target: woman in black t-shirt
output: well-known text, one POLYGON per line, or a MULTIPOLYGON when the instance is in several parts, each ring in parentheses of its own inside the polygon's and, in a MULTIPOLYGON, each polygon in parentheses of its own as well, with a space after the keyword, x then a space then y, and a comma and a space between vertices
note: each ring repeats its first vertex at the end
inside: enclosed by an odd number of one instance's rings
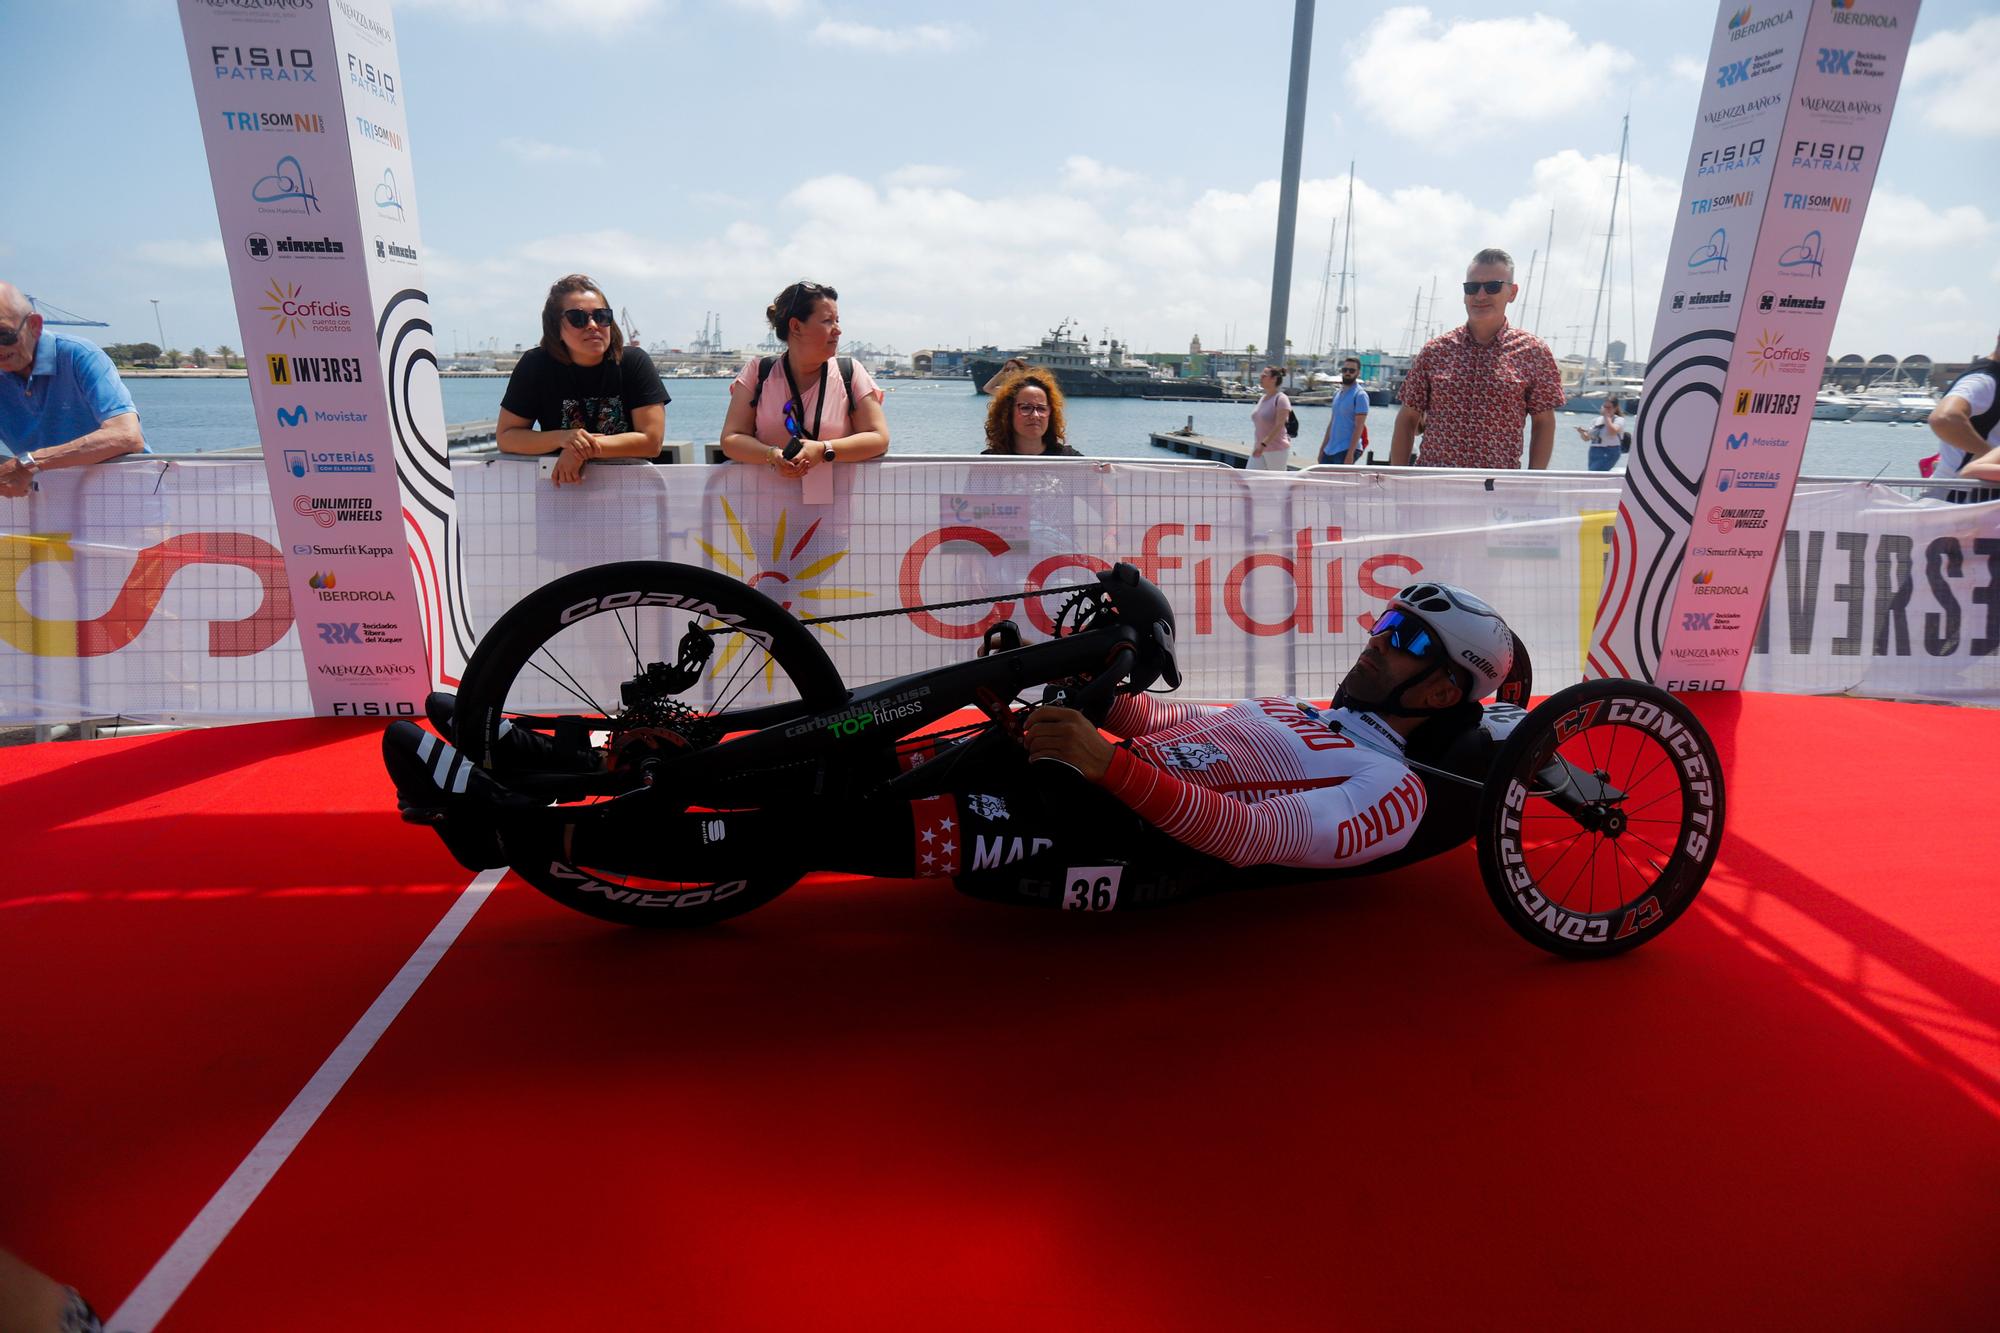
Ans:
POLYGON ((556 486, 580 481, 586 462, 596 458, 656 458, 661 451, 668 395, 653 363, 641 348, 626 345, 603 293, 588 276, 572 273, 551 286, 542 314, 543 339, 516 364, 502 400, 498 423, 498 448, 507 454, 558 455, 551 478, 556 486))

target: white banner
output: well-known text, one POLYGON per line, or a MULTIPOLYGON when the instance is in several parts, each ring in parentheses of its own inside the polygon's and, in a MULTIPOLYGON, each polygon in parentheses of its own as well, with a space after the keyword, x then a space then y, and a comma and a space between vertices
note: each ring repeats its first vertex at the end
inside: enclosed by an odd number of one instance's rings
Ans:
POLYGON ((412 711, 434 678, 454 682, 472 637, 458 614, 450 480, 432 334, 419 265, 419 242, 394 33, 386 0, 300 0, 292 3, 180 0, 182 24, 240 326, 290 593, 300 602, 332 587, 373 598, 369 626, 354 637, 307 638, 310 694, 319 713, 371 715, 412 711))
MULTIPOLYGON (((964 658, 989 623, 1009 615, 1034 639, 1059 601, 1020 594, 1084 581, 1091 569, 1128 559, 1159 583, 1176 606, 1189 697, 1224 699, 1261 691, 1328 697, 1394 589, 1422 577, 1460 582, 1494 601, 1530 646, 1539 693, 1577 681, 1603 582, 1618 480, 1601 474, 1378 473, 1335 468, 1285 475, 1163 464, 1004 460, 881 463, 841 470, 838 502, 814 507, 762 468, 596 466, 582 485, 555 490, 528 463, 498 460, 455 465, 467 558, 467 621, 482 630, 524 594, 562 573, 617 559, 667 559, 723 570, 807 616, 893 609, 977 596, 1003 597, 1001 605, 883 617, 819 631, 844 676, 859 683, 964 658)), ((377 589, 290 585, 260 463, 155 457, 49 474, 31 497, 0 512, 0 721, 65 721, 87 716, 186 721, 306 715, 313 672, 299 640, 364 639, 387 620, 377 589)), ((2000 702, 2000 506, 1920 502, 1861 482, 1803 485, 1779 557, 1772 623, 1752 656, 1749 688, 2000 702)), ((1686 577, 1695 613, 1734 594, 1722 572, 1733 546, 1721 539, 1691 545, 1686 577)))

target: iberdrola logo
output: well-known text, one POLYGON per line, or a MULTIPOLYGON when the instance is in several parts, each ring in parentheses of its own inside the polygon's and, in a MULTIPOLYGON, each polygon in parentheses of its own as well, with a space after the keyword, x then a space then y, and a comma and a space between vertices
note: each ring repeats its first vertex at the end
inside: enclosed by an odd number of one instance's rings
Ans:
POLYGON ((1727 26, 1732 30, 1739 28, 1749 21, 1752 13, 1752 7, 1745 6, 1731 17, 1727 26))
POLYGON ((1714 570, 1701 570, 1694 573, 1692 583, 1697 586, 1707 585, 1713 582, 1714 576, 1714 570))
POLYGON ((336 588, 336 579, 332 572, 314 572, 309 579, 309 586, 316 590, 330 590, 336 588))
MULTIPOLYGON (((834 568, 851 553, 843 548, 800 563, 823 521, 817 518, 788 544, 791 527, 789 509, 781 510, 766 545, 757 544, 726 498, 720 501, 730 537, 729 549, 722 549, 702 539, 696 539, 717 568, 770 597, 787 611, 802 618, 833 611, 840 602, 872 596, 866 589, 833 585, 824 581, 834 568)), ((720 677, 746 641, 743 635, 732 633, 711 667, 710 678, 720 677)), ((776 663, 768 660, 763 673, 767 690, 774 688, 776 663)), ((837 638, 845 638, 834 625, 814 625, 811 629, 837 638)))

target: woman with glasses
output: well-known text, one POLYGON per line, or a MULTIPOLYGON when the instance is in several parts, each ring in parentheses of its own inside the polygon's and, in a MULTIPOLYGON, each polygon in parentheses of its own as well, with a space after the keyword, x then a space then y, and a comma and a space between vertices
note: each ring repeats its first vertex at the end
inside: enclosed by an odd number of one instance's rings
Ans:
POLYGON ((1251 417, 1255 439, 1247 466, 1254 470, 1288 471, 1292 438, 1287 431, 1292 409, 1288 396, 1281 391, 1284 373, 1279 366, 1266 366, 1260 374, 1259 380, 1262 396, 1251 417))
POLYGON ((1053 375, 1045 370, 1032 368, 998 379, 993 390, 986 423, 987 447, 981 456, 1082 456, 1065 441, 1064 398, 1053 375))
POLYGON ((882 406, 883 394, 865 368, 852 358, 837 356, 841 330, 835 289, 802 280, 783 289, 767 308, 766 318, 778 339, 786 345, 784 354, 751 360, 730 386, 731 402, 724 422, 721 442, 724 455, 736 461, 767 466, 788 479, 799 480, 820 466, 871 459, 888 451, 889 434, 882 406))
POLYGON ((544 303, 541 344, 523 355, 509 378, 498 419, 498 448, 506 454, 557 455, 550 476, 556 486, 580 482, 587 462, 600 458, 657 458, 664 438, 666 404, 671 400, 650 357, 641 348, 626 345, 603 291, 586 275, 572 273, 553 284, 544 303))

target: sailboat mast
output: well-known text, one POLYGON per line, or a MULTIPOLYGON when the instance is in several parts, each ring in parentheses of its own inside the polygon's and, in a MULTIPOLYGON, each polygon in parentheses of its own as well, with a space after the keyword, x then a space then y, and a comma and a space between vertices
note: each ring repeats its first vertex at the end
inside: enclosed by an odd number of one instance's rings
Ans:
POLYGON ((1339 293, 1336 308, 1336 319, 1334 345, 1333 349, 1336 356, 1344 355, 1343 337, 1349 333, 1346 317, 1348 310, 1348 286, 1353 206, 1354 174, 1355 164, 1351 158, 1347 198, 1346 223, 1342 245, 1342 262, 1339 293))
POLYGON ((1328 248, 1323 273, 1322 283, 1317 302, 1313 326, 1308 346, 1308 356, 1321 355, 1322 339, 1326 331, 1327 303, 1333 275, 1333 252, 1339 226, 1339 218, 1335 217, 1330 224, 1328 248))
POLYGON ((1538 337, 1546 301, 1547 275, 1552 267, 1553 247, 1553 229, 1556 211, 1552 208, 1550 214, 1550 219, 1547 240, 1544 249, 1551 254, 1551 265, 1544 267, 1543 285, 1538 294, 1534 331, 1538 337))
POLYGON ((1614 183, 1614 191, 1597 296, 1594 302, 1590 335, 1585 351, 1585 370, 1586 374, 1596 348, 1596 336, 1599 306, 1603 304, 1608 337, 1609 309, 1604 300, 1609 275, 1615 234, 1616 216, 1622 185, 1623 171, 1629 139, 1629 112, 1624 118, 1617 172, 1614 183))

